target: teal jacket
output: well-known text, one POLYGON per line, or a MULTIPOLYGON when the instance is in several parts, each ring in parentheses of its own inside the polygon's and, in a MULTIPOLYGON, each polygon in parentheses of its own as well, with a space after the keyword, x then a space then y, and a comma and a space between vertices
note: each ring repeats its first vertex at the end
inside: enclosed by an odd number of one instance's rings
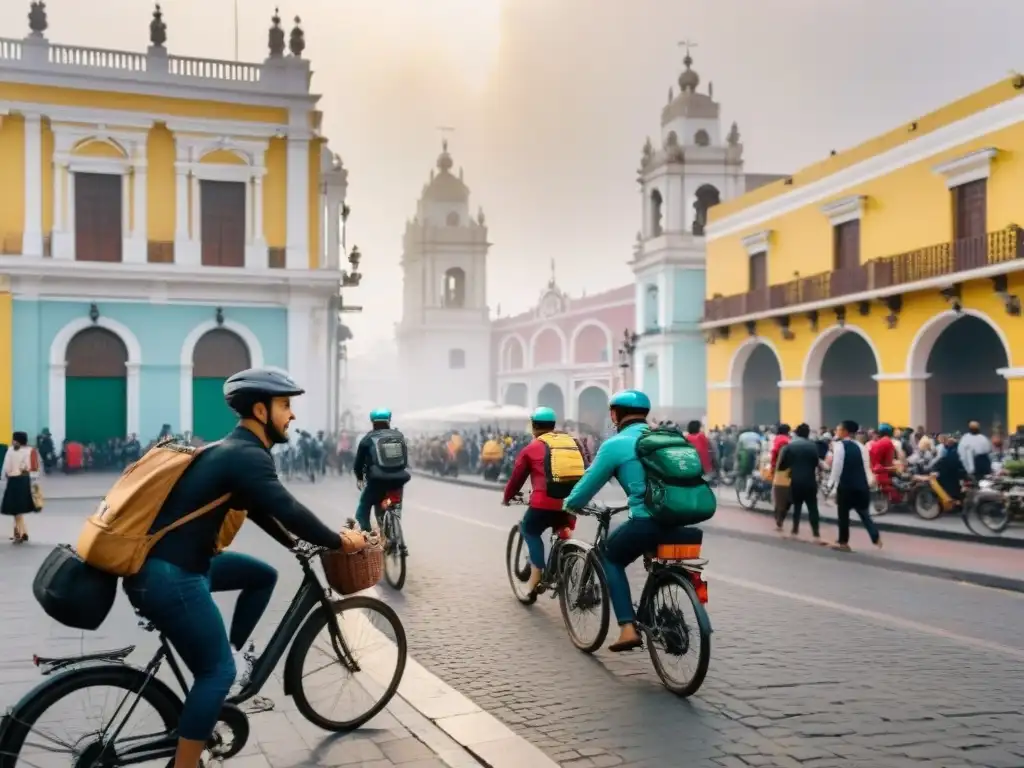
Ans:
POLYGON ((628 426, 619 433, 602 443, 593 461, 564 502, 564 509, 582 509, 614 476, 626 493, 630 519, 647 518, 652 516, 643 503, 646 490, 646 474, 636 454, 637 439, 650 427, 642 421, 628 426))

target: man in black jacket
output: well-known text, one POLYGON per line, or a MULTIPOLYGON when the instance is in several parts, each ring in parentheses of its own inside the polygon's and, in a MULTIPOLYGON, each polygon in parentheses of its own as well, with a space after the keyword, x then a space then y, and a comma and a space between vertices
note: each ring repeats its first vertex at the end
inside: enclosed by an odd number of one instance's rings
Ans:
POLYGON ((794 439, 782 449, 778 462, 778 471, 790 470, 790 488, 793 513, 792 535, 798 537, 802 506, 806 505, 814 541, 820 544, 819 515, 817 500, 817 470, 820 463, 818 445, 809 439, 810 431, 809 426, 804 423, 796 427, 794 439))
POLYGON ((356 513, 356 520, 361 530, 369 531, 371 526, 370 515, 371 507, 378 507, 387 492, 402 488, 411 478, 407 470, 408 462, 408 448, 401 432, 390 427, 391 413, 389 409, 376 409, 370 413, 372 430, 359 441, 354 461, 353 470, 361 494, 356 513))

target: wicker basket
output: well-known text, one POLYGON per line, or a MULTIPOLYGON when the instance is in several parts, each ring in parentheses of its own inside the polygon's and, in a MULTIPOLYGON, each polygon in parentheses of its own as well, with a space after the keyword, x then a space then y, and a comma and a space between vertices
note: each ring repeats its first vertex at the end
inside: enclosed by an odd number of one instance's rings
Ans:
POLYGON ((371 540, 363 550, 353 553, 346 553, 338 551, 329 551, 321 553, 321 560, 327 581, 331 588, 343 595, 349 595, 370 588, 379 582, 383 574, 383 546, 381 540, 371 540))

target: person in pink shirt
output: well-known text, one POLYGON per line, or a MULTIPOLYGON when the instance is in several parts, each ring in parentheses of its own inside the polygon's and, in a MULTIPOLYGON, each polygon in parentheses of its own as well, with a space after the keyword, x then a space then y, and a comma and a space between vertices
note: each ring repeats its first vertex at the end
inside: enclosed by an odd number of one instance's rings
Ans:
POLYGON ((701 424, 698 420, 693 420, 688 423, 687 428, 686 438, 696 449, 700 457, 704 474, 708 475, 712 473, 713 467, 710 442, 706 434, 701 431, 701 424))

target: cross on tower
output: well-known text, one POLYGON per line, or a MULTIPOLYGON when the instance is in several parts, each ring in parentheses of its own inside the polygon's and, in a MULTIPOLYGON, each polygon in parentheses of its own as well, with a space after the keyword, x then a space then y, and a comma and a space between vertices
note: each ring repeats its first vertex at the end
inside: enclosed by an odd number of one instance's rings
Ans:
POLYGON ((685 40, 678 42, 678 46, 686 49, 686 57, 689 58, 691 49, 695 47, 699 47, 697 43, 686 38, 685 40))
POLYGON ((442 134, 442 143, 443 151, 448 151, 448 143, 447 134, 454 133, 456 128, 448 126, 437 126, 437 130, 442 134))

